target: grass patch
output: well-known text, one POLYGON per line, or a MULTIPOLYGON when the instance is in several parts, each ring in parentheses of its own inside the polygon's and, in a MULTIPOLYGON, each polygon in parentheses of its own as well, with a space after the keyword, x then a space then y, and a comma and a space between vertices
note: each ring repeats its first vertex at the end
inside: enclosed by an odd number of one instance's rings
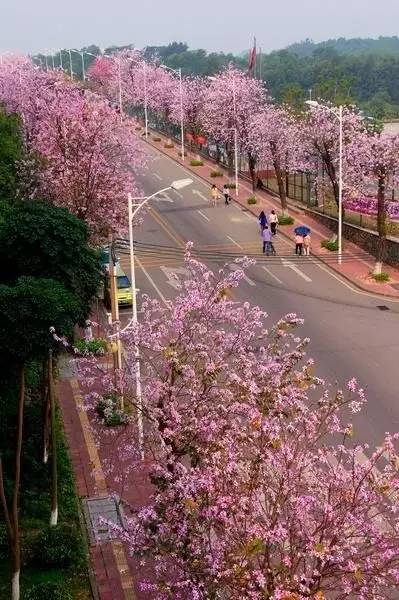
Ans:
POLYGON ((286 225, 290 225, 294 224, 294 219, 292 216, 288 215, 284 215, 280 214, 282 215, 278 215, 278 221, 279 225, 285 226, 286 225))
POLYGON ((222 172, 217 170, 214 170, 210 172, 210 177, 212 178, 223 177, 223 173, 222 172))
POLYGON ((321 244, 321 248, 322 247, 330 251, 338 251, 338 241, 326 240, 322 240, 321 244))
POLYGON ((390 281, 390 277, 389 274, 385 272, 380 272, 382 273, 371 273, 371 277, 377 282, 388 282, 390 281))
POLYGON ((203 166, 203 161, 198 159, 192 159, 190 162, 190 166, 196 167, 197 166, 203 166))
POLYGON ((253 205, 257 203, 257 200, 255 196, 251 196, 247 199, 247 203, 250 205, 253 205))

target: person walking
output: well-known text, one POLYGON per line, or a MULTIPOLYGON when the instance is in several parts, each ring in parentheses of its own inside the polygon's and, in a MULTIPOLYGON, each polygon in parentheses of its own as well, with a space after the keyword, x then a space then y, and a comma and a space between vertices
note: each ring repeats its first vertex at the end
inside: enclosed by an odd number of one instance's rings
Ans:
POLYGON ((299 234, 295 234, 295 242, 296 246, 295 250, 295 254, 300 256, 302 255, 303 245, 303 236, 299 234))
POLYGON ((211 188, 211 192, 212 204, 215 208, 216 207, 218 198, 219 198, 219 193, 217 188, 215 184, 213 184, 211 188))
POLYGON ((223 189, 223 193, 225 200, 225 205, 229 205, 230 200, 230 196, 229 189, 227 185, 228 184, 224 184, 223 189))
POLYGON ((260 228, 261 234, 263 230, 268 223, 266 215, 263 209, 259 215, 258 219, 260 226, 260 228))
POLYGON ((271 231, 273 236, 276 235, 278 222, 278 217, 274 210, 272 210, 269 216, 269 219, 271 231))
POLYGON ((311 238, 309 233, 303 237, 303 243, 304 255, 310 256, 311 241, 311 238))
POLYGON ((263 252, 268 256, 271 252, 271 254, 276 255, 276 252, 273 245, 272 240, 272 233, 267 224, 265 226, 262 232, 263 248, 263 252))

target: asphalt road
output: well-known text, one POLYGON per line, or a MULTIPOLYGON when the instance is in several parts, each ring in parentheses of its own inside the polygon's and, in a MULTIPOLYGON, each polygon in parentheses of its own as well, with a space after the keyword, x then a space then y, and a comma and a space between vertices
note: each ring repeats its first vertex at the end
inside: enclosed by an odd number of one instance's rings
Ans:
MULTIPOLYGON (((351 377, 356 377, 366 391, 368 404, 354 420, 355 436, 362 441, 377 446, 386 431, 399 432, 399 303, 364 293, 336 275, 326 266, 304 257, 296 260, 292 241, 279 234, 276 239, 277 259, 260 257, 256 265, 250 268, 240 288, 234 291, 234 298, 260 305, 269 315, 271 324, 287 313, 294 312, 306 321, 299 334, 312 340, 307 354, 316 360, 316 375, 343 388, 351 377)), ((188 240, 207 253, 207 264, 214 269, 226 262, 226 254, 244 255, 259 254, 262 248, 257 219, 234 203, 226 207, 221 200, 216 208, 210 206, 208 185, 194 177, 194 183, 177 194, 171 191, 158 200, 154 200, 141 226, 135 229, 135 237, 139 244, 145 244, 147 249, 138 251, 137 285, 141 292, 166 300, 172 298, 177 292, 169 273, 174 270, 183 278, 181 251, 188 240), (164 246, 158 249, 152 246, 164 246)), ((174 180, 193 176, 171 160, 151 149, 150 169, 141 181, 145 194, 150 194, 168 185, 174 180)), ((121 253, 121 264, 129 276, 128 256, 121 253)), ((126 322, 129 316, 129 309, 122 309, 122 322, 126 322)))

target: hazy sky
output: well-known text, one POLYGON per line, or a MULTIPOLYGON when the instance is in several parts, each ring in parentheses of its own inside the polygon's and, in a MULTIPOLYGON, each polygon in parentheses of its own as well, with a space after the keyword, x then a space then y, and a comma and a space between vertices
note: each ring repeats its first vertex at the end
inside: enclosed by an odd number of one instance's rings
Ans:
POLYGON ((175 0, 0 0, 0 50, 14 50, 29 52, 64 47, 80 47, 94 43, 102 47, 113 44, 118 45, 134 43, 136 47, 165 44, 171 41, 185 41, 193 48, 239 52, 249 47, 253 35, 257 36, 258 44, 266 51, 283 47, 290 43, 308 38, 319 41, 332 37, 373 37, 397 34, 399 19, 399 0, 175 0))

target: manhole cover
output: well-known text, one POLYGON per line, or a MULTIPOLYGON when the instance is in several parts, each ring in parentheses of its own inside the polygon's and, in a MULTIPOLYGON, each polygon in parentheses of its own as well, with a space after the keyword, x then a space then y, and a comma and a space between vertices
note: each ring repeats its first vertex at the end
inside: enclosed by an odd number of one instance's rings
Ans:
POLYGON ((388 311, 390 310, 389 307, 388 307, 384 305, 381 305, 377 306, 377 310, 378 309, 381 311, 388 311))
POLYGON ((125 520, 122 507, 117 498, 111 496, 98 498, 96 497, 87 499, 83 501, 83 508, 90 540, 93 545, 99 541, 106 541, 112 539, 114 536, 111 531, 113 524, 123 528, 125 527, 125 520))

